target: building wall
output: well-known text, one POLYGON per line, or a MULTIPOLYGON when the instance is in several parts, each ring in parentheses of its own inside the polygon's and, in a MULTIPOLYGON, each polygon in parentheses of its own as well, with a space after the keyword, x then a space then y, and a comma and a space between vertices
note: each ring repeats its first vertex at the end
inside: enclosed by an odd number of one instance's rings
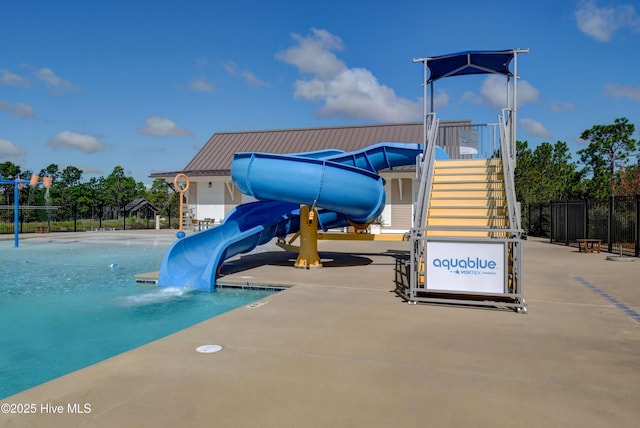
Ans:
POLYGON ((188 204, 190 211, 197 220, 211 219, 218 223, 220 223, 224 217, 238 205, 250 202, 257 201, 253 197, 242 194, 233 183, 230 176, 205 177, 196 178, 191 180, 188 197, 188 204))
MULTIPOLYGON (((191 181, 188 198, 188 205, 195 220, 213 219, 217 224, 232 210, 239 205, 257 200, 250 196, 242 194, 232 183, 230 176, 217 176, 215 177, 199 177, 191 181)), ((385 180, 386 204, 381 216, 383 233, 403 233, 408 231, 411 226, 416 185, 414 172, 390 172, 381 174, 385 180), (399 183, 402 179, 402 189, 399 183)))
POLYGON ((416 199, 415 190, 417 187, 414 172, 403 172, 399 173, 394 172, 381 174, 386 181, 385 187, 386 195, 386 205, 382 215, 382 233, 403 233, 409 231, 412 225, 413 211, 413 203, 416 199))
POLYGON ((197 207, 197 217, 199 220, 206 219, 213 219, 216 221, 220 221, 224 216, 224 182, 220 182, 213 180, 207 182, 203 182, 198 186, 199 190, 196 203, 197 207), (211 182, 211 187, 209 187, 209 182, 211 182))

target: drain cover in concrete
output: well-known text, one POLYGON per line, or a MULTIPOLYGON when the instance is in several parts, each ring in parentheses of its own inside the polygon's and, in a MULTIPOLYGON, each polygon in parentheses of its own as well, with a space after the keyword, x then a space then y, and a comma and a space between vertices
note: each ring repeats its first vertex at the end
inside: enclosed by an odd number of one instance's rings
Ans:
POLYGON ((212 345, 214 344, 210 345, 202 345, 196 348, 196 351, 200 353, 213 353, 218 352, 222 350, 222 346, 218 345, 212 345))

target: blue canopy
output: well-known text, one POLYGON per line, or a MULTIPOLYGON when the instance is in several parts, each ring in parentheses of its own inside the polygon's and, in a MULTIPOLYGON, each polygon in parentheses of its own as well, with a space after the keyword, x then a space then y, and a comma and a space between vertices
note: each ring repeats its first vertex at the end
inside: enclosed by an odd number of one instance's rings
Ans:
POLYGON ((501 51, 469 51, 452 54, 429 58, 425 61, 430 71, 429 83, 433 82, 441 78, 455 76, 477 74, 488 74, 495 73, 510 76, 514 75, 509 71, 509 65, 515 54, 515 50, 505 50, 501 51))

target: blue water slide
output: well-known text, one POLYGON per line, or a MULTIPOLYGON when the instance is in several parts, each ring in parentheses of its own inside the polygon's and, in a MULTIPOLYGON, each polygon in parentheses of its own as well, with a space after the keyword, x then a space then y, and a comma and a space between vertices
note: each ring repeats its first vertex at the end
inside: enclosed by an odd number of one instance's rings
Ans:
MULTIPOLYGON (((324 230, 347 225, 349 220, 358 223, 369 223, 381 214, 385 203, 384 180, 377 174, 378 170, 413 164, 422 150, 420 145, 409 143, 379 143, 354 152, 331 150, 289 154, 252 153, 235 153, 231 166, 232 181, 240 191, 259 200, 238 206, 227 216, 219 226, 183 237, 174 243, 165 254, 159 273, 159 286, 175 286, 207 290, 213 290, 218 269, 226 259, 252 250, 257 246, 299 230, 299 205, 305 204, 319 208, 319 227, 324 230)), ((439 148, 436 158, 446 158, 446 152, 439 148)))

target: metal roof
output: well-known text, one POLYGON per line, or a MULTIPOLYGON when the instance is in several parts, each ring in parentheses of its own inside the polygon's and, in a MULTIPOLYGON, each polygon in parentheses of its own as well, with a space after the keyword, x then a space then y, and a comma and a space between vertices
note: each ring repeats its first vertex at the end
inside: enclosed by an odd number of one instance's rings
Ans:
POLYGON ((125 206, 124 211, 127 212, 136 212, 144 208, 148 208, 150 210, 155 213, 158 212, 158 208, 150 202, 144 198, 136 198, 125 206))
MULTIPOLYGON (((353 151, 380 142, 423 143, 423 123, 386 124, 336 127, 309 128, 215 133, 186 166, 180 171, 152 173, 151 177, 164 178, 181 172, 191 176, 229 175, 231 161, 234 153, 243 152, 292 153, 313 151, 325 149, 337 149, 345 151, 353 151)), ((469 121, 443 121, 442 124, 448 124, 469 123, 469 121)))

